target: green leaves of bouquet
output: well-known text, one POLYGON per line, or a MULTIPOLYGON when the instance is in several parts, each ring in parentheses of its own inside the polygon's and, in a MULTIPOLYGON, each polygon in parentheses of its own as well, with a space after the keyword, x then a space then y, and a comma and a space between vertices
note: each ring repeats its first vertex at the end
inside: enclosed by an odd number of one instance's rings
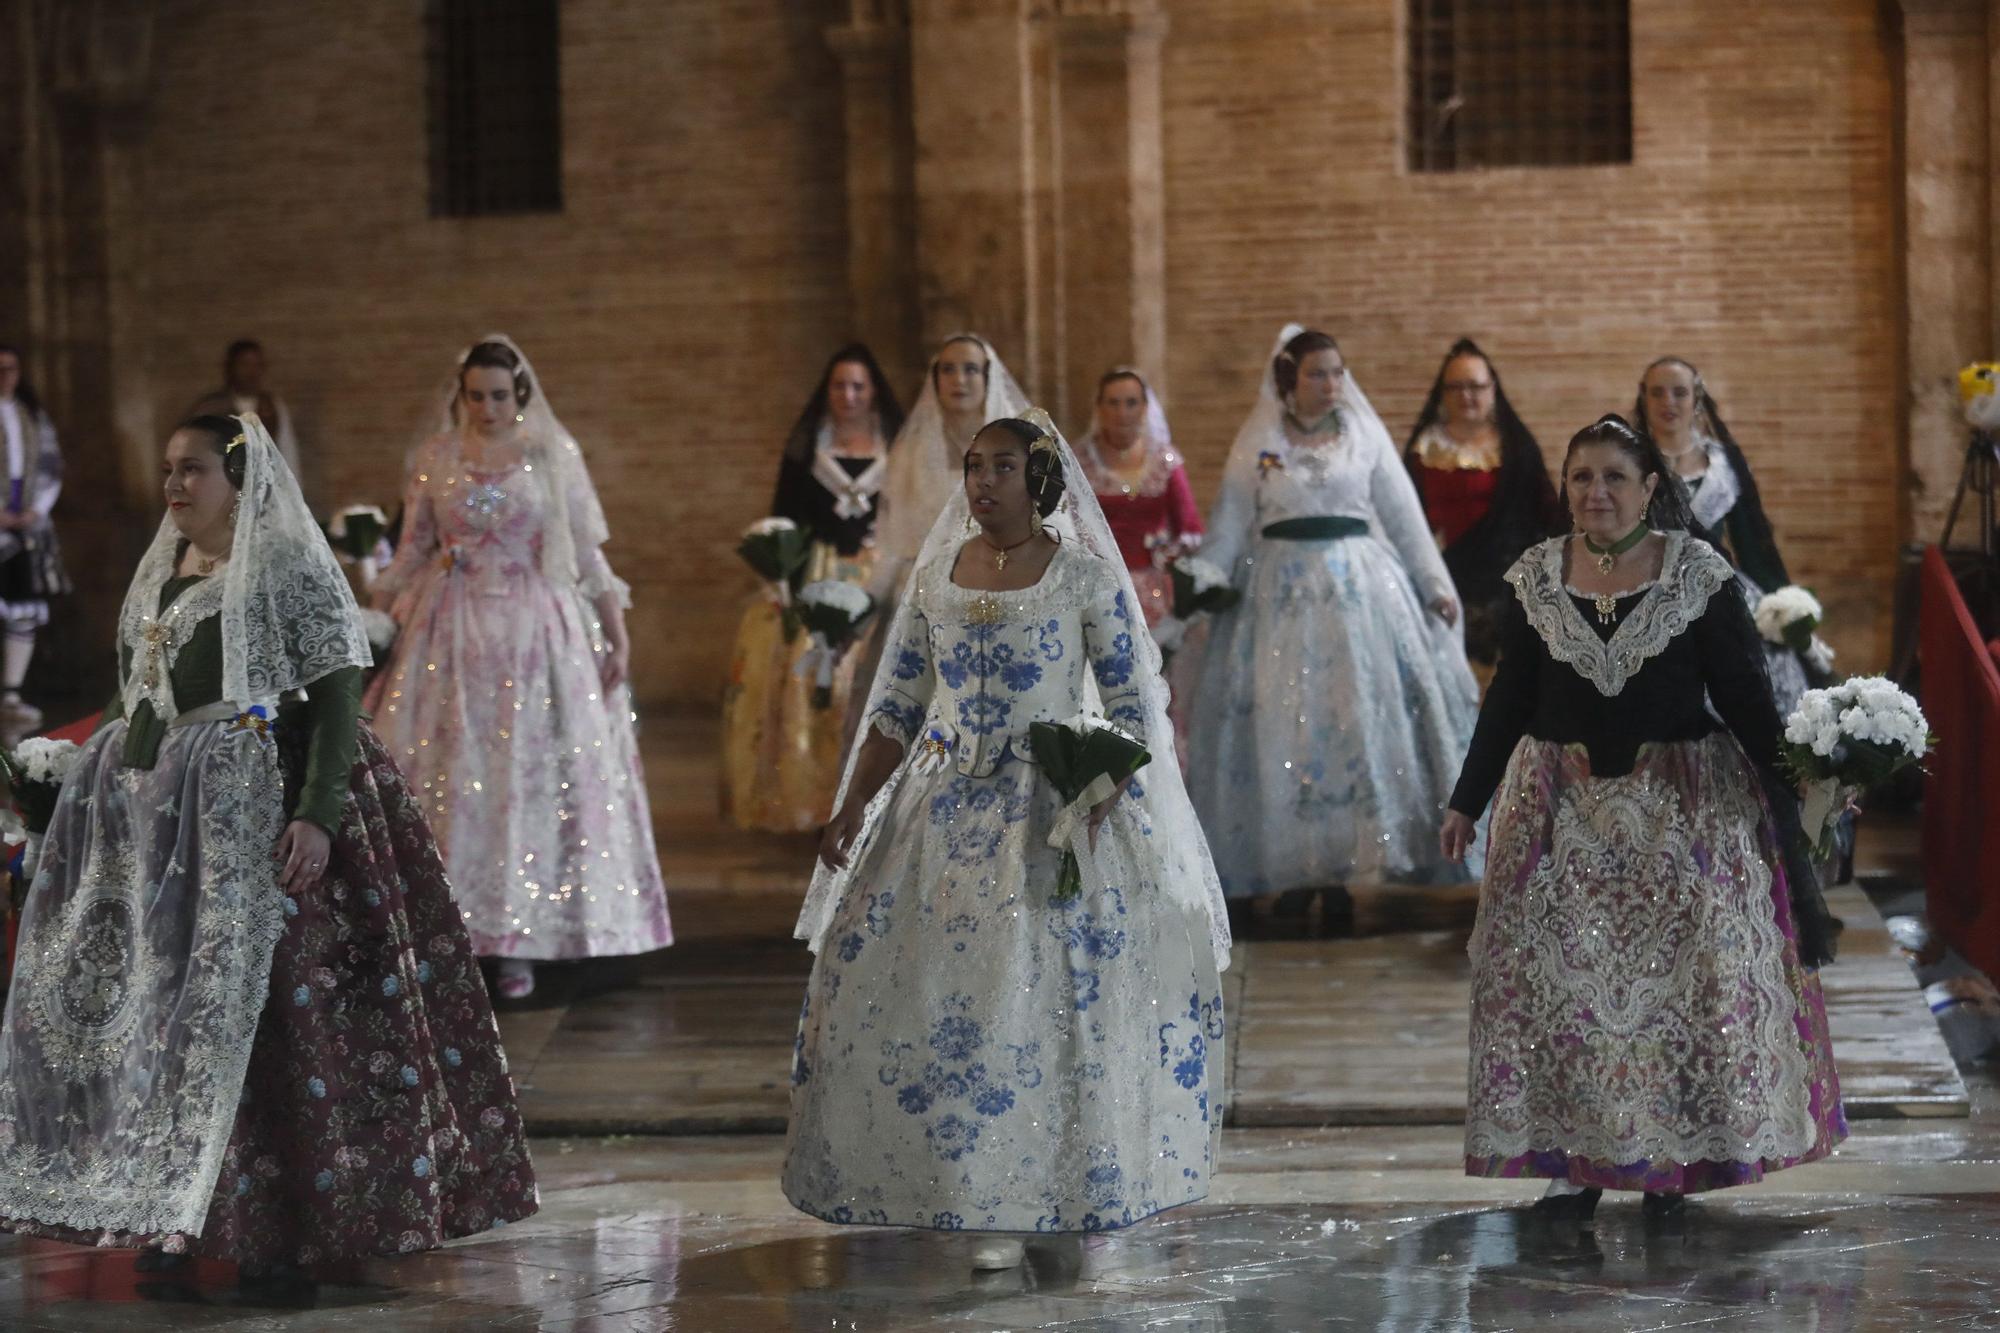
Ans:
POLYGON ((1141 742, 1103 718, 1081 714, 1065 724, 1034 722, 1028 730, 1033 760, 1062 795, 1065 805, 1049 843, 1065 849, 1057 885, 1049 900, 1054 903, 1072 902, 1080 897, 1082 885, 1080 865, 1070 841, 1093 807, 1111 797, 1122 783, 1150 762, 1151 755, 1141 742))

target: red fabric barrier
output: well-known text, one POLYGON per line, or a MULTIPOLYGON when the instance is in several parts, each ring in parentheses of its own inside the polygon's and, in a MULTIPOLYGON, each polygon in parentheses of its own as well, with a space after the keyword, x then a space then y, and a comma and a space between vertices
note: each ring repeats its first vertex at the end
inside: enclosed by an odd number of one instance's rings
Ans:
POLYGON ((1922 708, 1940 743, 1928 758, 1923 815, 1923 863, 1929 921, 1950 945, 1989 976, 2000 978, 2000 674, 1938 548, 1927 549, 1922 564, 1919 627, 1922 708))

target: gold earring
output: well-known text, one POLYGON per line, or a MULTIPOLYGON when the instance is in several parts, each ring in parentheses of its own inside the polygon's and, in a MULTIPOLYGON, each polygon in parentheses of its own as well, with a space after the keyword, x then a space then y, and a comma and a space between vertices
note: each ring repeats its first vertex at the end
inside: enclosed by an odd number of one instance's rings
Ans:
POLYGON ((525 413, 517 412, 514 419, 517 424, 523 423, 525 420, 525 413))

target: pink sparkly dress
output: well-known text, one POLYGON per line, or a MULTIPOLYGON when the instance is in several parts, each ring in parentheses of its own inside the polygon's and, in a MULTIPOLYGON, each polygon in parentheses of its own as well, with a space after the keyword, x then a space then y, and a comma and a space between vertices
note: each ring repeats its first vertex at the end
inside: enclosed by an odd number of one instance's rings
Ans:
POLYGON ((605 697, 597 669, 603 643, 593 600, 620 585, 590 534, 603 530, 601 517, 582 465, 536 467, 533 458, 489 472, 467 468, 455 432, 425 443, 412 466, 401 545, 376 590, 391 592, 399 636, 365 698, 378 734, 402 766, 430 819, 477 954, 540 960, 641 953, 668 945, 672 939, 627 687, 605 697), (542 548, 552 522, 562 516, 575 534, 577 578, 567 585, 546 571, 542 548))

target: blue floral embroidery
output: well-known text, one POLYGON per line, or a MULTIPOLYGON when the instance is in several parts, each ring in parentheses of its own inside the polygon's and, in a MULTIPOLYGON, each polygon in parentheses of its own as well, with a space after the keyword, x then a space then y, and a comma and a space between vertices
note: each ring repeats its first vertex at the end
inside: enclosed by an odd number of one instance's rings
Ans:
POLYGON ((871 722, 875 719, 886 721, 901 738, 907 739, 914 736, 922 725, 925 711, 924 706, 911 702, 900 702, 896 697, 884 697, 871 716, 871 722))
POLYGON ((929 1045, 941 1058, 958 1062, 968 1061, 984 1044, 983 1030, 978 1022, 966 1016, 951 1016, 938 1020, 934 1025, 929 1045))
POLYGON ((408 1087, 416 1087, 419 1081, 419 1076, 414 1067, 406 1065, 401 1068, 399 1075, 401 1082, 408 1087))
POLYGON ((957 1161, 973 1151, 980 1133, 979 1126, 956 1115, 946 1115, 926 1129, 926 1137, 936 1152, 948 1160, 957 1161))
POLYGON ((434 971, 431 963, 427 960, 418 963, 416 971, 419 982, 426 985, 433 979, 434 971))
POLYGON ((321 1192, 329 1191, 335 1182, 334 1172, 329 1169, 323 1169, 316 1174, 314 1181, 316 1189, 321 1192))
POLYGON ((412 1165, 413 1173, 420 1178, 429 1177, 431 1170, 431 1163, 429 1157, 420 1155, 413 1160, 412 1165))
POLYGON ((896 678, 905 682, 917 680, 924 672, 927 663, 922 653, 910 648, 903 648, 896 657, 893 672, 896 678))
POLYGON ((1011 703, 983 693, 962 698, 958 701, 958 716, 960 724, 965 730, 977 735, 988 735, 1005 727, 1012 710, 1011 703))
POLYGON ((958 1230, 963 1228, 963 1218, 958 1214, 947 1212, 938 1212, 933 1215, 931 1224, 933 1228, 945 1230, 958 1230))
POLYGON ((973 1100, 973 1108, 985 1117, 997 1116, 1012 1108, 1015 1103, 1015 1095, 1012 1089, 1002 1085, 987 1084, 979 1089, 973 1100))
POLYGON ((1099 977, 1097 972, 1090 970, 1072 969, 1071 973, 1075 996, 1074 1007, 1079 1012, 1086 1011, 1092 1003, 1099 999, 1099 977))
POLYGON ((295 1005, 303 1007, 309 1004, 311 997, 309 987, 302 985, 294 989, 292 998, 295 1005))
POLYGON ((316 1099, 323 1099, 326 1095, 326 1085, 320 1077, 314 1076, 307 1080, 307 1089, 310 1096, 316 1099))
POLYGON ((386 976, 381 979, 381 993, 386 997, 394 997, 400 993, 400 984, 396 977, 386 976))
POLYGON ((865 943, 864 938, 860 933, 850 933, 841 940, 838 949, 838 955, 841 961, 851 963, 859 956, 865 943))
POLYGON ((456 1068, 462 1064, 462 1055, 459 1049, 455 1047, 447 1047, 444 1051, 444 1059, 449 1067, 456 1068))
POLYGON ((1034 687, 1042 678, 1042 668, 1032 661, 1021 661, 1004 664, 1000 672, 1001 681, 1006 688, 1017 693, 1024 692, 1034 687))

